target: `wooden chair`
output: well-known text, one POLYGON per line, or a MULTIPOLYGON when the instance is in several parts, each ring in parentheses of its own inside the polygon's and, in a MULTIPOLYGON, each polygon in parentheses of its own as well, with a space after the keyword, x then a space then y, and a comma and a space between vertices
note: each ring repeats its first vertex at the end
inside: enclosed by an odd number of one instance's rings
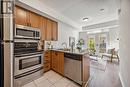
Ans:
POLYGON ((115 58, 116 60, 117 58, 119 63, 119 59, 118 52, 118 51, 113 50, 111 58, 111 63, 113 58, 114 59, 115 58))
POLYGON ((105 55, 105 57, 109 57, 111 59, 111 63, 114 58, 118 59, 118 63, 119 61, 118 51, 115 51, 115 48, 111 49, 108 49, 107 53, 102 54, 102 59, 105 55))

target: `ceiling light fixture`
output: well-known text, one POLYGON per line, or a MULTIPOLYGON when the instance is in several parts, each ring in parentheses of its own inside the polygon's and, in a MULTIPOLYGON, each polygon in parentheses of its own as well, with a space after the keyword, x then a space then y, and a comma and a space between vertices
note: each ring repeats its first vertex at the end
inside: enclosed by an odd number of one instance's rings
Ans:
POLYGON ((104 11, 106 9, 101 8, 103 9, 100 9, 100 11, 104 11))
POLYGON ((83 18, 83 21, 88 21, 90 19, 88 18, 83 18))

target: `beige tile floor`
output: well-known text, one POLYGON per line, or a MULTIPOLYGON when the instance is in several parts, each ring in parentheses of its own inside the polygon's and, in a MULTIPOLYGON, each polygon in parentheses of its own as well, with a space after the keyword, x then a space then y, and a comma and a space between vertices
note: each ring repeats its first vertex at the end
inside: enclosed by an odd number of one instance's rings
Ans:
POLYGON ((81 87, 79 85, 68 79, 62 76, 51 70, 47 72, 42 76, 42 77, 36 80, 34 80, 34 81, 27 84, 21 87, 81 87))

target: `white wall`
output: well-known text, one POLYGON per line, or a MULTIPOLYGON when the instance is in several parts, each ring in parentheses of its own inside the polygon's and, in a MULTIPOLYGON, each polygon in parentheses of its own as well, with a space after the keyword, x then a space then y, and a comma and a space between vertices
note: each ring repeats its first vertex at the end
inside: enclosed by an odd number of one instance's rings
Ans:
POLYGON ((115 28, 110 28, 109 31, 109 48, 114 48, 119 49, 119 40, 117 40, 119 37, 119 29, 120 31, 119 27, 113 27, 115 28))
MULTIPOLYGON (((64 42, 66 42, 68 47, 69 47, 69 37, 72 36, 70 37, 75 37, 76 42, 76 44, 79 36, 79 32, 77 28, 76 30, 75 28, 68 25, 62 22, 58 22, 58 41, 53 41, 52 43, 54 48, 62 48, 62 45, 60 45, 64 42)), ((46 40, 46 42, 47 42, 47 41, 46 40)), ((46 43, 45 42, 45 44, 46 44, 46 43)), ((45 47, 46 49, 46 46, 45 47)))
POLYGON ((120 22, 121 27, 120 32, 120 76, 123 86, 124 87, 130 87, 130 0, 121 0, 121 7, 120 22))
POLYGON ((64 23, 60 22, 59 23, 59 30, 58 34, 59 32, 58 36, 59 34, 58 39, 58 43, 60 44, 64 42, 66 42, 69 46, 69 37, 72 36, 70 37, 75 37, 76 42, 77 42, 79 35, 78 36, 79 31, 73 27, 70 26, 64 23))

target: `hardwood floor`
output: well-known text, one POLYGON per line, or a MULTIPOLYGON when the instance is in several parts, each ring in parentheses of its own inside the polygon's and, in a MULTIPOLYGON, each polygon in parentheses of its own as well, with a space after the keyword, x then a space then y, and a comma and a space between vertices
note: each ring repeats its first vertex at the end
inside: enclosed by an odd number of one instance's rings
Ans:
POLYGON ((118 74, 119 70, 119 63, 117 61, 113 61, 111 64, 111 62, 107 62, 105 71, 93 68, 90 68, 91 77, 89 82, 88 83, 88 87, 122 87, 118 74))

